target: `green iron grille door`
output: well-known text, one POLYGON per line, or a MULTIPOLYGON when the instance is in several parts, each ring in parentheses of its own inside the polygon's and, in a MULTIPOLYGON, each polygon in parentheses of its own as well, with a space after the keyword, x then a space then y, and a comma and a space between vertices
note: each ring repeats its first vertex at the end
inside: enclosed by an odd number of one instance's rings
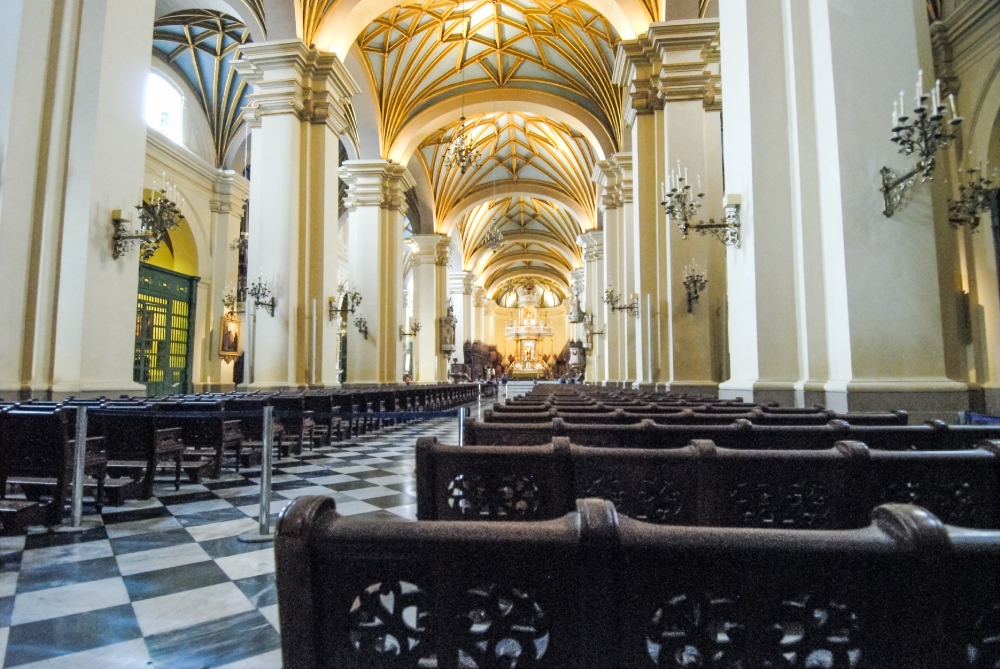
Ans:
POLYGON ((192 392, 191 371, 192 367, 191 344, 193 339, 196 287, 200 279, 140 263, 134 365, 134 381, 145 384, 149 396, 192 392))

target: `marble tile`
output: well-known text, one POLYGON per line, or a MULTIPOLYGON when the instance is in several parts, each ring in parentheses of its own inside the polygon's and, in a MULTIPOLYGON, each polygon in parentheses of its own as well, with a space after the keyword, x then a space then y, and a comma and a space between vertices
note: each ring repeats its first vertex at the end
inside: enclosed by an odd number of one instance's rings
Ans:
POLYGON ((25 549, 26 536, 22 535, 17 536, 0 536, 0 553, 11 552, 19 552, 25 549))
POLYGON ((311 486, 282 491, 277 492, 279 496, 289 499, 294 499, 306 495, 334 496, 340 494, 328 488, 318 485, 316 486, 311 486))
POLYGON ((237 586, 254 606, 259 609, 267 606, 271 606, 277 604, 277 593, 274 573, 269 573, 236 580, 234 581, 237 586))
POLYGON ((133 602, 229 582, 229 578, 223 570, 216 565, 213 560, 127 576, 122 579, 133 602))
POLYGON ((146 644, 157 667, 173 669, 200 669, 223 666, 280 649, 280 637, 266 617, 255 610, 145 638, 146 644))
POLYGON ((259 484, 257 485, 249 485, 215 490, 214 493, 219 497, 225 499, 242 496, 259 494, 259 484))
POLYGON ((144 636, 157 635, 253 610, 253 606, 237 587, 231 582, 196 589, 136 602, 132 604, 137 619, 144 636))
POLYGON ((389 476, 382 476, 374 478, 366 479, 367 482, 383 486, 404 483, 408 483, 413 481, 412 477, 396 474, 389 476))
POLYGON ((259 608, 259 612, 267 619, 274 628, 276 630, 280 631, 278 604, 259 608))
POLYGON ((262 550, 215 559, 216 564, 232 579, 236 580, 275 572, 275 555, 272 547, 262 550))
POLYGON ((31 567, 44 565, 48 566, 112 556, 113 554, 109 541, 105 539, 83 543, 54 546, 23 551, 21 562, 21 568, 31 567))
POLYGON ((356 477, 345 474, 337 474, 333 475, 311 478, 307 479, 313 484, 318 485, 339 484, 358 480, 356 477))
POLYGON ((120 575, 115 557, 106 557, 57 565, 37 565, 31 568, 21 570, 20 576, 17 582, 17 593, 22 594, 39 590, 58 587, 75 583, 80 583, 118 577, 120 575))
POLYGON ((19 578, 19 572, 0 572, 0 597, 5 597, 14 595, 17 590, 17 585, 19 578))
POLYGON ((111 540, 110 542, 115 555, 120 555, 194 542, 194 540, 185 528, 127 536, 111 540))
POLYGON ((116 606, 130 603, 128 593, 121 578, 117 577, 92 581, 45 589, 18 595, 15 602, 10 624, 14 626, 116 606))
POLYGON ((282 665, 282 657, 280 648, 266 653, 217 667, 216 669, 281 669, 282 665))
POLYGON ((384 467, 382 471, 398 474, 404 475, 408 474, 412 475, 414 472, 414 467, 412 465, 408 465, 404 466, 384 467))
POLYGON ((352 461, 353 464, 360 465, 375 465, 388 464, 393 462, 393 461, 379 457, 365 457, 367 458, 352 461))
POLYGON ((136 639, 141 639, 142 634, 130 604, 118 606, 11 627, 8 640, 5 666, 9 667, 58 657, 136 639))
MULTIPOLYGON (((239 510, 249 517, 256 518, 259 514, 260 509, 258 504, 253 504, 239 507, 239 510)), ((275 514, 280 513, 289 502, 285 500, 273 501, 270 504, 269 510, 271 514, 275 514)))
POLYGON ((206 511, 176 517, 183 527, 191 527, 218 523, 227 521, 240 519, 245 515, 236 508, 232 506, 211 511, 206 511))
POLYGON ((214 499, 175 505, 168 505, 167 508, 174 516, 186 515, 231 508, 231 504, 223 499, 214 499))
POLYGON ((280 467, 280 470, 286 473, 293 474, 299 474, 318 471, 323 471, 325 467, 309 464, 311 465, 284 466, 280 467))
MULTIPOLYGON (((238 537, 233 536, 224 538, 202 542, 200 544, 205 551, 215 559, 240 554, 255 552, 266 547, 272 547, 274 543, 246 543, 239 541, 238 537)), ((275 526, 276 519, 272 519, 271 525, 272 531, 275 526)))
POLYGON ((349 516, 367 512, 379 510, 378 507, 363 501, 351 501, 353 502, 339 503, 337 505, 337 513, 343 516, 349 516))
POLYGON ((126 523, 157 518, 169 517, 171 514, 164 506, 154 507, 127 510, 111 515, 105 519, 105 526, 111 526, 126 523))
POLYGON ((187 532, 193 537, 195 541, 200 542, 232 536, 236 536, 244 532, 257 528, 258 524, 256 520, 245 517, 242 513, 239 519, 223 521, 223 522, 196 526, 187 528, 187 532))
POLYGON ((362 472, 373 471, 375 468, 363 465, 355 465, 349 466, 342 467, 334 466, 328 467, 333 471, 343 474, 352 474, 362 472))
POLYGON ((24 539, 24 549, 29 550, 74 544, 82 544, 107 538, 106 529, 102 526, 90 528, 82 532, 52 532, 44 528, 31 528, 28 535, 24 539))
POLYGON ((392 489, 380 486, 372 486, 374 487, 361 488, 353 490, 343 491, 344 494, 355 499, 362 500, 390 495, 396 495, 400 493, 392 489))
POLYGON ((388 511, 408 520, 417 520, 417 505, 414 503, 385 509, 388 511))
POLYGON ((9 626, 4 628, 0 629, 0 666, 4 666, 5 656, 6 656, 7 644, 10 630, 9 626))
MULTIPOLYGON (((289 474, 284 475, 272 475, 271 481, 273 486, 273 484, 288 482, 301 481, 301 478, 295 475, 289 474)), ((250 479, 257 487, 258 492, 259 490, 260 478, 258 476, 250 479)))
POLYGON ((179 490, 175 491, 172 483, 158 483, 154 485, 154 495, 161 499, 198 492, 203 492, 209 489, 203 484, 182 483, 179 490))
POLYGON ((158 508, 163 506, 162 502, 155 496, 145 500, 126 500, 125 505, 117 507, 107 505, 103 507, 102 515, 112 514, 140 509, 153 508, 158 508))
POLYGON ((190 543, 116 556, 120 571, 123 576, 199 562, 211 559, 207 553, 197 543, 190 543))
POLYGON ((179 521, 175 518, 171 516, 165 516, 163 517, 119 523, 107 526, 107 533, 109 538, 114 539, 129 536, 154 532, 160 532, 178 529, 182 527, 179 521))
POLYGON ((111 667, 118 669, 135 669, 146 668, 152 663, 144 641, 140 638, 97 648, 21 665, 17 669, 107 669, 111 667))

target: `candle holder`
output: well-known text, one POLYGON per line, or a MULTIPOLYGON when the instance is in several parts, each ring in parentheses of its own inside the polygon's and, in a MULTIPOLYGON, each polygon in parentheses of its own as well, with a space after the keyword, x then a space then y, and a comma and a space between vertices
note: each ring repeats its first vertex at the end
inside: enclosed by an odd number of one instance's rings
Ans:
POLYGON ((606 335, 606 328, 599 331, 594 330, 593 315, 591 314, 586 314, 583 321, 583 329, 586 340, 585 349, 589 351, 593 349, 593 339, 596 335, 602 337, 606 335))
POLYGON ((111 212, 111 222, 114 230, 112 238, 112 258, 117 259, 130 251, 137 242, 140 247, 140 260, 147 261, 152 257, 170 231, 178 226, 182 218, 181 208, 168 197, 167 189, 154 191, 150 201, 146 201, 145 196, 136 207, 140 223, 139 229, 130 232, 128 228, 132 220, 124 217, 121 210, 116 209, 111 212))
POLYGON ((726 206, 726 220, 718 224, 711 218, 707 224, 703 221, 691 222, 703 204, 704 194, 701 190, 700 174, 698 178, 698 191, 695 195, 692 186, 688 183, 686 167, 682 170, 679 160, 676 171, 672 170, 670 177, 671 189, 667 190, 666 185, 661 181, 661 203, 668 218, 676 222, 683 238, 687 239, 689 232, 694 231, 703 236, 710 233, 726 246, 740 247, 740 226, 738 197, 735 207, 726 206))
POLYGON ((244 303, 240 302, 235 289, 230 288, 224 295, 222 299, 223 303, 226 308, 226 317, 235 318, 244 313, 245 313, 245 308, 244 303))
POLYGON ((359 292, 351 289, 348 282, 345 281, 337 288, 341 299, 338 301, 344 304, 344 311, 349 314, 353 315, 362 302, 363 298, 359 292))
POLYGON ((624 311, 634 317, 638 317, 638 297, 634 295, 631 301, 625 304, 621 304, 621 297, 615 294, 610 285, 604 296, 604 303, 608 305, 612 312, 624 311))
POLYGON ((250 286, 247 293, 250 297, 254 298, 255 307, 265 309, 272 318, 273 318, 276 304, 275 297, 271 295, 271 290, 263 278, 258 277, 255 283, 250 286))
POLYGON ((363 335, 364 339, 367 340, 368 338, 368 329, 367 322, 364 318, 359 316, 359 317, 355 319, 354 323, 359 333, 363 335))
MULTIPOLYGON (((980 167, 965 171, 966 180, 959 183, 959 198, 955 200, 948 199, 948 221, 956 229, 966 225, 970 231, 976 231, 980 223, 980 214, 991 209, 991 192, 992 181, 982 176, 980 167)), ((962 169, 958 178, 962 179, 962 169)))
POLYGON ((704 291, 708 283, 705 277, 705 270, 699 268, 693 263, 685 268, 685 276, 683 283, 687 293, 687 299, 688 313, 693 313, 693 305, 699 301, 700 294, 704 291))
POLYGON ((936 152, 949 146, 956 136, 954 129, 965 120, 957 114, 953 94, 949 96, 951 119, 946 119, 949 108, 942 104, 939 79, 931 92, 925 94, 922 83, 923 71, 918 72, 917 90, 915 98, 916 104, 912 118, 905 115, 904 91, 900 91, 900 101, 894 103, 891 141, 898 145, 900 154, 907 156, 917 155, 918 161, 914 167, 903 175, 898 174, 888 167, 881 168, 882 185, 880 189, 884 198, 884 216, 891 217, 900 206, 907 190, 915 184, 919 175, 921 183, 931 180, 936 163, 936 152))
POLYGON ((230 244, 230 249, 244 254, 247 252, 249 240, 249 233, 246 231, 241 231, 238 237, 233 239, 230 244))
POLYGON ((404 331, 402 325, 399 326, 399 337, 401 341, 408 337, 415 337, 421 329, 421 327, 418 321, 413 321, 410 331, 404 331))

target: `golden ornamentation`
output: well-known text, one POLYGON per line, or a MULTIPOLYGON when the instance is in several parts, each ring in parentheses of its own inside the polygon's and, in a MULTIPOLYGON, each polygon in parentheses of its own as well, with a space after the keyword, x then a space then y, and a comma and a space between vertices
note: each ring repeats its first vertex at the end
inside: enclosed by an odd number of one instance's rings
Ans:
POLYGON ((622 135, 622 98, 612 80, 617 34, 604 17, 580 0, 479 0, 467 3, 454 0, 426 0, 422 3, 397 7, 381 15, 357 38, 378 97, 382 149, 387 151, 408 121, 424 108, 462 93, 500 87, 549 91, 585 109, 599 119, 618 144, 622 135))
POLYGON ((300 27, 302 40, 307 46, 312 45, 326 14, 336 2, 336 0, 299 0, 301 7, 301 15, 302 23, 300 27))
POLYGON ((186 10, 166 15, 156 21, 154 27, 154 52, 184 78, 194 90, 198 101, 207 116, 213 138, 216 166, 224 167, 228 150, 239 137, 243 122, 241 116, 247 84, 229 65, 240 46, 250 41, 250 31, 243 23, 225 14, 210 10, 186 10), (175 48, 166 53, 156 42, 177 44, 175 48))

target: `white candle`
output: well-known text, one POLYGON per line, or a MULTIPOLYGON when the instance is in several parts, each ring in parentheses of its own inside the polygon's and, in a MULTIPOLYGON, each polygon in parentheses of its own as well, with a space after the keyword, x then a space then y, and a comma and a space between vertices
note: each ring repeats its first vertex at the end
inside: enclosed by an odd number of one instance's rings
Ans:
POLYGON ((934 102, 935 112, 939 106, 940 108, 940 100, 941 100, 940 96, 941 80, 937 79, 935 85, 934 102))
POLYGON ((957 117, 956 105, 955 104, 954 94, 953 93, 949 95, 949 100, 951 112, 953 118, 957 117))
POLYGON ((697 175, 698 187, 698 192, 701 193, 703 192, 702 187, 701 181, 700 174, 697 175))
POLYGON ((900 115, 906 116, 905 107, 905 100, 904 95, 905 95, 903 90, 900 91, 899 109, 900 115))
POLYGON ((894 109, 892 115, 892 124, 891 128, 894 129, 898 126, 898 103, 894 101, 894 109))
POLYGON ((919 68, 918 72, 917 87, 917 93, 918 101, 919 103, 919 98, 923 96, 923 70, 919 68))
POLYGON ((684 169, 684 179, 686 183, 688 179, 688 170, 686 166, 684 169))

